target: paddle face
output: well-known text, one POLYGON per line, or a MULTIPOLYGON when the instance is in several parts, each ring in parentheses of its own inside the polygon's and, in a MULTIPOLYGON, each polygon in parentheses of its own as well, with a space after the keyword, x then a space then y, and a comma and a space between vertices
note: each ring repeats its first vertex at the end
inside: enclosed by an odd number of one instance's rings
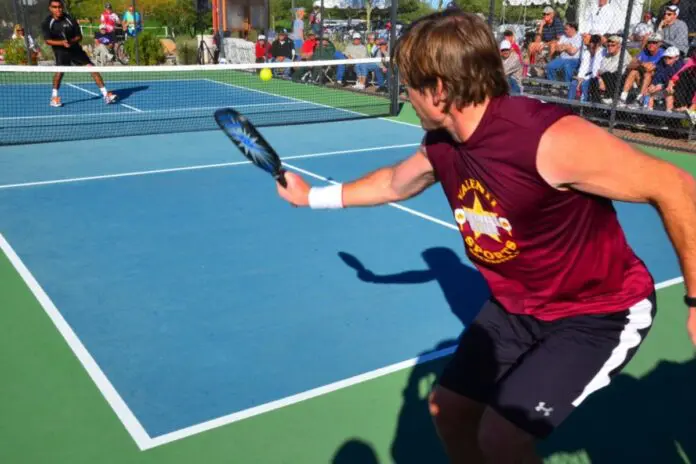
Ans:
POLYGON ((251 122, 247 118, 231 108, 224 108, 216 111, 214 117, 219 126, 232 141, 246 158, 258 167, 272 175, 283 187, 287 186, 283 173, 281 160, 274 150, 262 136, 251 122))

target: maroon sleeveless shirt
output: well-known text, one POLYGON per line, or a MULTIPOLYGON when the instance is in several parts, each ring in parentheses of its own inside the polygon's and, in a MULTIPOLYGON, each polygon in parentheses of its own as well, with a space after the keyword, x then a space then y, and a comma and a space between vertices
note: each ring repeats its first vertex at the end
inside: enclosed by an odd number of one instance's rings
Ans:
MULTIPOLYGON (((542 179, 536 168, 536 155, 541 136, 548 127, 571 112, 558 106, 523 97, 504 96, 492 100, 475 132, 465 143, 456 143, 446 131, 428 131, 424 140, 427 155, 444 190, 463 238, 467 254, 488 282, 493 297, 510 313, 531 315, 543 321, 578 315, 623 311, 651 294, 654 282, 646 267, 628 245, 610 200, 574 191, 558 191, 542 179)), ((590 140, 587 146, 577 149, 592 149, 590 140)))

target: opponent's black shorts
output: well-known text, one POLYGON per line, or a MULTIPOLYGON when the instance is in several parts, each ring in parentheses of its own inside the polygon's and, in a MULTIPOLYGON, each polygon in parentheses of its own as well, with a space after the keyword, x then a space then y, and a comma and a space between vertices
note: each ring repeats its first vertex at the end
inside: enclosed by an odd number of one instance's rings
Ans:
POLYGON ((77 46, 65 49, 57 47, 53 49, 57 66, 79 66, 94 65, 82 47, 77 46))
POLYGON ((487 302, 475 320, 466 330, 453 357, 443 372, 439 384, 443 387, 491 407, 515 425, 538 438, 545 438, 578 406, 592 393, 608 385, 610 381, 631 359, 652 325, 656 309, 655 293, 625 311, 608 314, 576 316, 545 323, 530 316, 510 314, 493 301, 487 302))

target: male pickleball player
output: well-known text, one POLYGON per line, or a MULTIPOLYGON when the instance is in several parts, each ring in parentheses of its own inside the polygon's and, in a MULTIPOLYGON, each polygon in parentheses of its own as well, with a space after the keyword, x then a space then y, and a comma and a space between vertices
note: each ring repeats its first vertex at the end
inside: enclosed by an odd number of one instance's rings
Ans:
MULTIPOLYGON (((80 45, 82 37, 80 27, 76 20, 64 11, 64 4, 59 0, 50 0, 49 5, 50 14, 46 17, 41 26, 45 42, 52 47, 55 57, 56 66, 94 66, 89 57, 80 45)), ((53 78, 53 88, 50 103, 51 107, 59 107, 63 104, 58 94, 63 76, 63 72, 57 72, 53 78)), ((95 71, 92 76, 100 91, 105 103, 110 104, 116 100, 116 96, 105 88, 103 77, 95 71)))
POLYGON ((453 463, 541 463, 534 444, 551 433, 589 395, 608 384, 634 354, 651 327, 656 308, 653 277, 628 245, 611 200, 652 203, 658 210, 681 263, 687 290, 687 330, 696 344, 696 182, 691 176, 666 162, 648 156, 564 108, 524 97, 511 97, 495 39, 486 24, 476 16, 452 9, 424 17, 411 25, 399 41, 393 53, 411 102, 426 132, 421 148, 410 158, 345 184, 311 188, 300 176, 288 171, 286 190, 278 184, 278 194, 293 205, 326 208, 370 206, 406 200, 439 181, 448 200, 468 255, 490 285, 491 297, 461 337, 458 348, 431 395, 429 405, 438 433, 453 463))

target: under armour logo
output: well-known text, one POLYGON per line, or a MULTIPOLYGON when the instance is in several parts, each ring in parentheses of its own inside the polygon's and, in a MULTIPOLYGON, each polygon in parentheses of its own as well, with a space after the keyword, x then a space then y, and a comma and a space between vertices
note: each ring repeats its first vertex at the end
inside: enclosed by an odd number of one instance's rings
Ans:
POLYGON ((546 407, 546 403, 544 402, 539 402, 535 409, 538 412, 543 412, 543 415, 546 417, 550 416, 551 412, 553 411, 553 407, 546 407))

